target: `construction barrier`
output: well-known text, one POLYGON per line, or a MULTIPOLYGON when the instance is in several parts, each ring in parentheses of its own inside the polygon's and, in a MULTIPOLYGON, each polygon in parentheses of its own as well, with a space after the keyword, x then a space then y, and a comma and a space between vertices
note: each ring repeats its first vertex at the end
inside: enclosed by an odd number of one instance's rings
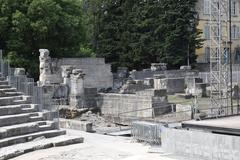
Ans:
POLYGON ((159 144, 162 142, 160 141, 161 127, 163 125, 159 124, 153 123, 141 121, 136 121, 132 123, 132 135, 134 140, 145 142, 152 144, 159 144))

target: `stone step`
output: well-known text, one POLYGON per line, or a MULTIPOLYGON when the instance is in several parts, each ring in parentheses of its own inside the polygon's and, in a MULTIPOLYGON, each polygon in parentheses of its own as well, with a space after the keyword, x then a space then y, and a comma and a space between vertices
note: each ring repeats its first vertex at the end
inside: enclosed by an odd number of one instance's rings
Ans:
POLYGON ((60 136, 59 136, 51 138, 47 138, 37 139, 33 141, 28 142, 14 145, 12 146, 4 147, 0 149, 0 158, 1 160, 5 160, 13 158, 24 154, 38 150, 50 148, 55 147, 70 145, 74 144, 83 143, 84 139, 84 138, 77 136, 62 135, 60 136))
POLYGON ((45 117, 42 115, 45 113, 39 112, 33 112, 31 113, 25 113, 21 114, 11 115, 0 116, 0 127, 11 125, 19 124, 24 123, 32 122, 37 121, 41 121, 45 120, 45 117))
POLYGON ((0 148, 9 146, 17 144, 22 143, 28 142, 40 137, 42 137, 49 138, 58 136, 66 134, 66 131, 60 130, 49 130, 47 131, 43 131, 35 133, 27 134, 19 136, 14 136, 9 138, 5 138, 0 140, 0 148))
POLYGON ((0 97, 7 97, 20 96, 24 94, 21 92, 2 92, 5 94, 0 94, 0 97))
POLYGON ((0 81, 0 85, 8 85, 9 84, 8 81, 0 81))
POLYGON ((32 106, 30 105, 38 105, 36 104, 20 104, 18 105, 10 105, 0 106, 0 108, 11 107, 18 106, 22 106, 24 108, 28 108, 32 106))
POLYGON ((20 95, 20 96, 4 97, 0 97, 0 106, 11 105, 20 104, 24 104, 24 102, 27 104, 31 102, 31 96, 24 96, 20 95))
POLYGON ((17 92, 17 89, 15 88, 8 88, 4 89, 0 89, 0 93, 1 91, 4 92, 17 92))
POLYGON ((29 104, 33 101, 29 100, 14 100, 12 104, 14 105, 19 104, 29 104))
POLYGON ((9 84, 5 85, 1 85, 0 83, 0 89, 5 89, 12 88, 12 86, 8 85, 9 84))
POLYGON ((4 106, 0 106, 0 116, 9 115, 17 114, 26 113, 35 112, 39 111, 38 108, 39 108, 38 105, 34 104, 31 104, 27 105, 14 105, 4 106))
POLYGON ((1 127, 0 130, 0 139, 7 138, 9 137, 22 135, 27 134, 43 131, 57 129, 57 122, 49 121, 36 121, 38 122, 33 122, 20 124, 9 126, 1 127))
POLYGON ((5 81, 7 79, 4 77, 0 76, 0 81, 5 81))

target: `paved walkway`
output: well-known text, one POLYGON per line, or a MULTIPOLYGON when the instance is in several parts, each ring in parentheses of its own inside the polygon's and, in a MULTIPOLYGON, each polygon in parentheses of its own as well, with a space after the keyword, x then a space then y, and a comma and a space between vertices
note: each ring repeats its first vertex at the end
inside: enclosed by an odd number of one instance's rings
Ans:
POLYGON ((132 142, 132 139, 127 137, 115 137, 102 135, 93 133, 89 133, 78 131, 68 130, 68 135, 79 135, 84 137, 85 139, 83 144, 80 144, 62 147, 54 148, 43 150, 33 152, 13 159, 14 160, 181 160, 178 158, 168 158, 173 156, 172 155, 164 154, 160 148, 152 148, 148 145, 137 143, 132 142), (148 153, 151 151, 157 152, 159 153, 148 153))

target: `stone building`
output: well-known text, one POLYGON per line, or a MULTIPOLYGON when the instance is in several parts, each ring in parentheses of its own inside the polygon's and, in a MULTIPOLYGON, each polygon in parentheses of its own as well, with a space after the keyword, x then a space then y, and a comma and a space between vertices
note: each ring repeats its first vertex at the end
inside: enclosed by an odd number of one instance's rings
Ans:
MULTIPOLYGON (((210 1, 212 0, 198 0, 196 7, 196 11, 198 12, 199 23, 198 28, 202 30, 203 34, 202 33, 202 38, 205 40, 202 48, 201 48, 195 51, 198 56, 197 62, 200 63, 209 63, 210 61, 210 47, 209 49, 210 33, 209 21, 210 17, 210 1)), ((240 0, 233 0, 231 1, 232 19, 232 51, 234 63, 240 63, 240 17, 239 19, 240 13, 240 0)))

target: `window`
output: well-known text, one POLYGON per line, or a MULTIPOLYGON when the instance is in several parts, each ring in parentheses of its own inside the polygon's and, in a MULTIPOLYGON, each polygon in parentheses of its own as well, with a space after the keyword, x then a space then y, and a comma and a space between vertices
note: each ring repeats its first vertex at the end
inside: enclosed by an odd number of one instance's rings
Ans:
POLYGON ((207 25, 205 25, 204 30, 204 38, 206 39, 210 39, 210 27, 207 23, 207 25))
POLYGON ((235 16, 237 15, 237 4, 236 0, 232 0, 231 3, 231 14, 235 16))
POLYGON ((207 47, 205 49, 205 62, 208 63, 210 62, 210 49, 211 48, 207 47))
POLYGON ((210 0, 204 0, 204 14, 210 14, 210 0))
POLYGON ((232 39, 238 39, 239 37, 239 27, 235 25, 233 27, 232 25, 231 34, 232 39))
POLYGON ((224 54, 225 56, 223 58, 223 62, 225 63, 229 63, 229 59, 230 61, 229 56, 230 58, 229 50, 230 52, 229 48, 224 48, 224 54))
POLYGON ((235 57, 235 62, 239 64, 240 62, 240 48, 239 47, 235 49, 235 54, 236 52, 235 57))

